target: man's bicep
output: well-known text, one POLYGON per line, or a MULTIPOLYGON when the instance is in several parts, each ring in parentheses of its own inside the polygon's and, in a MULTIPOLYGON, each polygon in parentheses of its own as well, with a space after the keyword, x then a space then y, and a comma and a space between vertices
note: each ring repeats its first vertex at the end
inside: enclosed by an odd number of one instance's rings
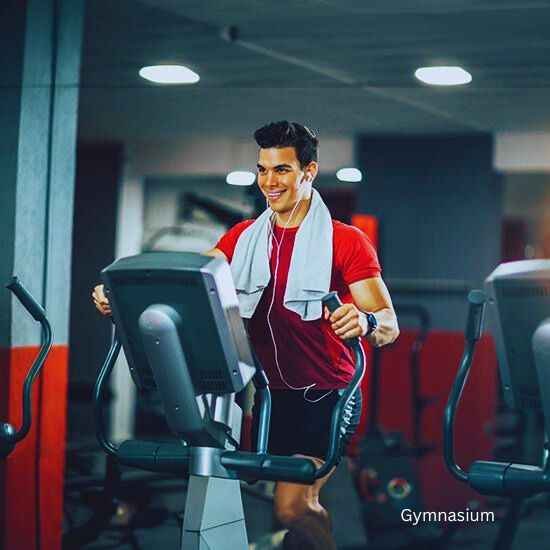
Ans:
POLYGON ((356 306, 363 311, 375 312, 387 308, 394 309, 389 292, 382 278, 380 277, 372 277, 355 282, 350 284, 349 287, 353 300, 356 306))
POLYGON ((215 247, 203 253, 205 255, 213 257, 220 257, 226 260, 227 262, 227 258, 225 254, 219 249, 215 247))

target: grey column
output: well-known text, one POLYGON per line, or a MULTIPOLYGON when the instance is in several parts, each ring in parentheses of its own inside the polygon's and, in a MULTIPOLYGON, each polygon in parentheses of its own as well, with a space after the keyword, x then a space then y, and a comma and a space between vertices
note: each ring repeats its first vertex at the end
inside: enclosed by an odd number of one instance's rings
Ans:
MULTIPOLYGON (((31 0, 27 2, 7 2, 0 10, 0 53, 3 67, 8 67, 7 86, 2 86, 0 94, 0 219, 0 284, 15 273, 47 308, 54 329, 57 343, 67 344, 70 260, 78 93, 84 0, 31 0)), ((8 294, 0 291, 0 346, 27 345, 39 343, 38 328, 19 307, 14 307, 8 294)))
POLYGON ((17 424, 22 377, 30 366, 29 361, 41 338, 39 327, 2 286, 14 273, 45 307, 54 331, 54 347, 44 370, 36 384, 32 429, 26 441, 16 448, 0 472, 0 548, 19 548, 49 550, 60 548, 63 493, 63 479, 71 250, 78 93, 84 10, 84 0, 4 0, 0 5, 0 57, 3 73, 0 83, 0 335, 0 420, 17 424))

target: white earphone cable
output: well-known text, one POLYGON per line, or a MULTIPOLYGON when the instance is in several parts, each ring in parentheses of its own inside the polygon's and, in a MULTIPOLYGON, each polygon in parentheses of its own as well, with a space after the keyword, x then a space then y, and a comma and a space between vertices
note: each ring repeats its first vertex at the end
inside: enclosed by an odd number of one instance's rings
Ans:
POLYGON ((301 387, 296 387, 288 383, 283 374, 278 359, 278 351, 274 333, 270 320, 271 313, 274 303, 277 278, 280 256, 280 252, 286 231, 298 206, 303 198, 299 196, 284 227, 280 242, 277 238, 273 230, 273 225, 275 222, 270 219, 269 222, 270 237, 275 241, 276 247, 276 256, 275 267, 273 277, 273 289, 271 301, 267 313, 267 322, 274 349, 274 357, 277 370, 282 381, 289 389, 296 390, 304 390, 303 399, 311 403, 316 403, 331 394, 333 390, 330 390, 319 398, 314 400, 308 399, 307 394, 309 390, 317 385, 317 383, 313 383, 309 385, 301 387))

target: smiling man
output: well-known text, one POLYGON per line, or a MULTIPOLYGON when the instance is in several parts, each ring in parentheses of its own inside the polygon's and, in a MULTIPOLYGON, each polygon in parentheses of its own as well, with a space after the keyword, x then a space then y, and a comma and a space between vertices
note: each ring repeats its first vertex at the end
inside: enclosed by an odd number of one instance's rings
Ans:
MULTIPOLYGON (((320 466, 326 456, 331 417, 336 401, 353 376, 354 359, 344 340, 363 336, 373 345, 379 347, 394 341, 400 333, 389 293, 380 275, 381 271, 374 247, 359 229, 331 219, 329 211, 312 184, 318 174, 317 137, 307 128, 297 123, 283 121, 269 124, 257 130, 254 135, 259 148, 257 167, 258 185, 266 199, 266 210, 255 220, 246 220, 232 227, 207 254, 222 257, 230 262, 242 316, 248 320, 248 331, 253 348, 268 377, 272 394, 272 409, 269 452, 280 455, 299 455, 310 457, 320 466), (321 297, 331 290, 337 291, 344 304, 330 315, 322 310, 321 297)), ((299 531, 300 526, 323 525, 328 537, 330 526, 328 513, 319 502, 319 493, 330 474, 311 486, 281 482, 277 483, 274 505, 276 516, 283 525, 299 531)), ((361 395, 359 390, 349 402, 346 442, 357 427, 361 411, 361 395)), ((111 314, 102 286, 97 286, 93 295, 96 306, 103 314, 111 314)), ((290 532, 285 543, 286 547, 292 547, 295 536, 290 532)), ((330 548, 325 541, 321 547, 330 548)))
MULTIPOLYGON (((243 317, 248 318, 248 329, 252 345, 268 377, 272 393, 272 414, 269 450, 273 454, 309 456, 320 465, 326 453, 331 415, 340 392, 350 382, 354 369, 354 360, 343 340, 361 336, 377 347, 394 341, 399 333, 396 317, 388 291, 380 275, 381 271, 375 250, 366 236, 356 228, 332 219, 324 203, 312 184, 318 173, 317 137, 307 128, 297 123, 283 121, 269 124, 257 130, 254 136, 259 147, 257 170, 258 185, 266 199, 267 209, 258 219, 241 222, 229 230, 208 254, 224 256, 231 264, 243 317), (337 290, 344 304, 330 315, 321 309, 320 297, 330 290, 337 290)), ((288 526, 306 516, 316 516, 328 525, 328 512, 319 504, 319 493, 328 476, 311 486, 279 482, 275 492, 275 512, 281 524, 288 526)), ((359 391, 353 400, 347 434, 348 440, 358 424, 361 408, 361 396, 359 391)))

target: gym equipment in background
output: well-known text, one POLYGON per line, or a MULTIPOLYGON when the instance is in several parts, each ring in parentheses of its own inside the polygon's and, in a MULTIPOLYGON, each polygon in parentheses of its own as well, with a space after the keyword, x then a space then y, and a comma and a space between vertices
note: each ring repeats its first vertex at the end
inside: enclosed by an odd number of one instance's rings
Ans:
POLYGON ((420 525, 413 528, 409 523, 403 522, 401 514, 404 509, 420 512, 424 509, 417 471, 417 460, 434 449, 420 441, 420 426, 423 408, 431 402, 420 395, 420 362, 422 349, 430 329, 430 319, 428 311, 422 306, 404 304, 394 306, 398 317, 412 317, 418 322, 418 332, 412 344, 409 360, 409 368, 411 395, 412 438, 410 444, 406 442, 404 435, 399 432, 386 432, 379 423, 380 366, 383 349, 373 349, 369 390, 369 415, 366 433, 359 445, 359 457, 352 463, 356 487, 362 501, 364 525, 370 542, 369 548, 395 549, 417 545, 423 548, 430 544, 433 548, 437 543, 442 545, 448 542, 451 533, 429 524, 420 525))
POLYGON ((22 305, 33 318, 42 325, 42 343, 38 354, 24 381, 23 387, 22 410, 22 425, 17 431, 10 423, 0 423, 0 460, 9 456, 19 442, 25 438, 30 430, 32 422, 32 386, 39 374, 50 351, 52 343, 52 330, 44 309, 34 298, 16 277, 14 276, 6 286, 17 298, 22 305))
POLYGON ((542 492, 550 492, 550 463, 548 459, 550 419, 550 260, 529 260, 502 264, 486 279, 485 286, 486 291, 472 290, 468 296, 469 310, 465 333, 466 341, 463 356, 445 409, 444 426, 444 454, 447 467, 454 477, 484 495, 508 496, 512 499, 506 519, 502 523, 494 549, 503 550, 511 548, 519 523, 523 499, 542 492), (472 464, 467 472, 456 463, 454 452, 454 421, 457 407, 469 373, 476 344, 482 333, 484 311, 487 307, 490 318, 489 322, 496 341, 503 392, 506 402, 516 410, 542 409, 545 422, 545 435, 544 450, 540 466, 515 463, 478 460, 472 464))
POLYGON ((170 250, 203 251, 212 247, 217 241, 221 232, 244 220, 248 216, 246 212, 209 197, 190 192, 185 192, 179 197, 178 210, 178 218, 179 224, 162 227, 155 231, 142 246, 142 251, 147 252, 158 250, 170 250), (161 242, 165 236, 171 236, 179 238, 182 242, 177 247, 172 244, 172 248, 160 247, 161 242), (206 214, 210 221, 194 221, 194 214, 196 210, 206 214))
MULTIPOLYGON (((363 352, 358 339, 348 342, 355 356, 355 374, 334 408, 325 463, 319 469, 307 458, 275 456, 267 453, 270 416, 270 394, 265 374, 253 359, 239 311, 237 298, 228 264, 224 260, 191 253, 157 253, 144 254, 119 260, 103 270, 102 275, 111 302, 116 331, 113 343, 99 374, 94 392, 96 407, 97 436, 101 447, 121 464, 158 472, 168 472, 189 477, 181 544, 185 549, 216 548, 247 549, 247 538, 240 492, 240 480, 278 480, 309 484, 326 475, 337 462, 347 417, 345 407, 359 386, 365 369, 363 352), (133 380, 140 389, 158 387, 170 428, 179 441, 173 442, 129 440, 116 446, 106 437, 101 408, 103 390, 122 345, 125 352, 133 380), (242 413, 235 401, 235 394, 252 378, 261 397, 260 415, 256 452, 238 451, 242 413)), ((329 293, 322 302, 332 311, 341 303, 335 293, 329 293)))

